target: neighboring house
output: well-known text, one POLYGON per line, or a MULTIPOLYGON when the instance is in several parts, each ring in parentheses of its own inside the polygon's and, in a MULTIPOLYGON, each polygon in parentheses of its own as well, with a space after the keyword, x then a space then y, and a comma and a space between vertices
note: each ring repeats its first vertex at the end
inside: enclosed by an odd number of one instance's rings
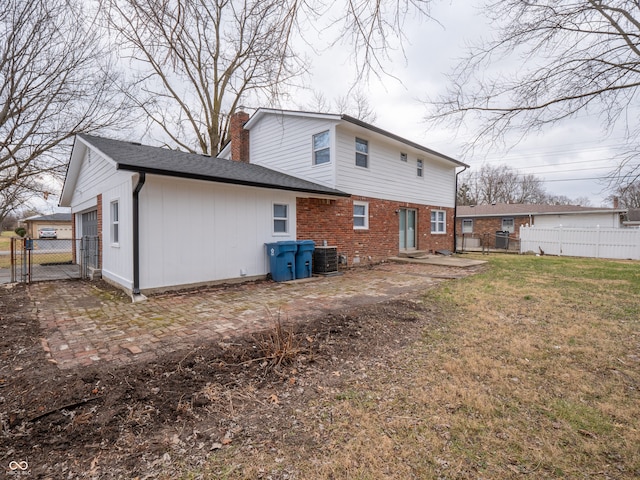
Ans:
POLYGON ((54 214, 33 216, 22 220, 21 222, 26 224, 27 235, 32 238, 39 239, 39 231, 43 228, 54 228, 58 239, 73 239, 72 222, 72 217, 71 213, 56 213, 54 214))
POLYGON ((86 135, 76 137, 61 198, 61 205, 72 207, 74 236, 93 235, 100 238, 99 266, 105 279, 134 293, 214 282, 265 277, 270 268, 264 244, 281 240, 309 239, 337 247, 340 256, 349 265, 381 261, 402 251, 453 249, 456 169, 467 165, 375 127, 346 116, 260 109, 251 118, 242 111, 231 118, 230 142, 216 158, 86 135))
POLYGON ((489 233, 493 238, 497 231, 508 231, 510 237, 519 238, 520 232, 520 227, 524 225, 544 227, 588 227, 619 228, 621 224, 621 215, 625 213, 627 209, 585 207, 573 205, 544 205, 522 204, 492 204, 488 205, 462 206, 457 207, 457 233, 478 237, 489 233))
POLYGON ((242 112, 236 114, 237 121, 231 131, 231 140, 219 156, 266 167, 349 193, 351 198, 322 199, 299 196, 296 202, 298 237, 337 246, 342 260, 350 266, 362 263, 378 262, 404 251, 432 251, 454 248, 454 225, 456 169, 466 164, 349 116, 306 112, 258 109, 252 117, 242 112))
POLYGON ((640 209, 629 209, 626 216, 626 220, 622 222, 625 227, 640 227, 640 209))

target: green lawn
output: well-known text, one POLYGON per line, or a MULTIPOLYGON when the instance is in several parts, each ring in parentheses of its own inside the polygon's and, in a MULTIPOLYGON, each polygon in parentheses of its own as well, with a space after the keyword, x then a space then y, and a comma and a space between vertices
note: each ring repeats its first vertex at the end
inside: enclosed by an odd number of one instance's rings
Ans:
POLYGON ((298 429, 309 433, 303 438, 289 432, 274 432, 271 444, 248 446, 239 441, 212 453, 206 465, 185 472, 182 478, 203 478, 406 479, 611 478, 640 479, 640 262, 509 255, 477 256, 490 264, 482 274, 441 284, 423 294, 422 302, 439 315, 439 321, 430 323, 410 347, 403 350, 388 367, 370 368, 347 388, 313 395, 304 407, 287 413, 298 429))

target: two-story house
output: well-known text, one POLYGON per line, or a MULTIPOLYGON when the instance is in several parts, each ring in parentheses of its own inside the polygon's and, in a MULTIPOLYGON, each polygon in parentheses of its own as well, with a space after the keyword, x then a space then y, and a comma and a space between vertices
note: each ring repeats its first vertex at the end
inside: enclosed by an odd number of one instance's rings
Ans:
MULTIPOLYGON (((99 238, 97 253, 90 255, 106 280, 134 293, 219 282, 263 278, 270 272, 265 243, 287 240, 306 239, 337 246, 342 259, 350 266, 380 261, 403 250, 453 249, 456 170, 462 163, 349 116, 260 109, 251 117, 241 111, 232 118, 231 141, 216 158, 88 135, 77 135, 70 159, 60 204, 72 208, 74 237, 91 236, 99 238)), ((76 251, 77 260, 87 252, 76 251)))
POLYGON ((240 112, 235 115, 231 128, 231 142, 219 153, 222 157, 263 166, 349 193, 349 198, 320 199, 298 197, 296 203, 298 237, 336 245, 344 261, 351 266, 361 263, 378 262, 403 251, 453 249, 456 178, 456 168, 467 166, 454 159, 349 116, 341 115, 265 109, 258 109, 253 116, 240 112))

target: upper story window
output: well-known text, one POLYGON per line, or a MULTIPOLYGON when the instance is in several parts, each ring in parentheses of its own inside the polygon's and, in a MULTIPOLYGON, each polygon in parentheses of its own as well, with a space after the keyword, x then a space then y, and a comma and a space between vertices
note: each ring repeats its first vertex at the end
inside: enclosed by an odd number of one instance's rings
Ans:
POLYGON ((408 158, 407 153, 402 153, 401 151, 400 156, 400 160, 404 162, 408 162, 407 161, 408 158))
POLYGON ((446 212, 441 210, 431 210, 431 233, 439 234, 446 233, 446 212))
POLYGON ((514 218, 502 218, 502 231, 508 231, 509 233, 513 233, 514 231, 514 218))
POLYGON ((419 159, 417 161, 417 176, 419 177, 423 177, 423 160, 419 159))
POLYGON ((368 203, 364 202, 354 201, 353 206, 353 221, 354 229, 368 229, 368 203))
POLYGON ((355 142, 356 150, 356 154, 355 165, 361 167, 368 168, 368 160, 369 156, 368 141, 356 137, 355 142))
POLYGON ((318 134, 313 135, 313 164, 315 165, 322 164, 330 162, 330 135, 329 131, 325 131, 318 134))
POLYGON ((462 233, 473 233, 473 219, 463 219, 462 222, 462 233))
POLYGON ((284 234, 288 233, 288 204, 273 204, 273 234, 284 234))
POLYGON ((111 225, 111 244, 119 244, 119 201, 114 201, 110 203, 111 225))

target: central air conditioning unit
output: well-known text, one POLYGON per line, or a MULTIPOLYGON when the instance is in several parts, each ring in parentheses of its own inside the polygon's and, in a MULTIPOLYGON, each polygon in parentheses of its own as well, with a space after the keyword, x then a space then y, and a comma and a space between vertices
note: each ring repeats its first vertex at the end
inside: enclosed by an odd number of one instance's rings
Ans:
POLYGON ((313 255, 313 273, 315 274, 326 275, 338 273, 338 258, 337 247, 333 246, 316 246, 313 255))

